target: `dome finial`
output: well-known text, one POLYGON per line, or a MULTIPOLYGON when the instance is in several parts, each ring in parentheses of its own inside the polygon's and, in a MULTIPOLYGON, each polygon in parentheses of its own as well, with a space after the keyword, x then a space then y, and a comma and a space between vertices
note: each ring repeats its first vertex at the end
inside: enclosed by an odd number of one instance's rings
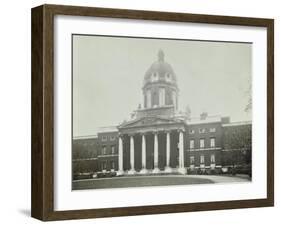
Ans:
POLYGON ((161 48, 158 52, 158 61, 159 61, 163 62, 164 60, 164 53, 162 49, 161 48))

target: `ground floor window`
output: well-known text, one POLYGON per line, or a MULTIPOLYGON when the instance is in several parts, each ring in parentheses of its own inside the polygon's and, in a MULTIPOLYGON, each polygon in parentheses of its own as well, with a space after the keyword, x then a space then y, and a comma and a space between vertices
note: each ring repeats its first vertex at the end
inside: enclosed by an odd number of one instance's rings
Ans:
POLYGON ((190 156, 190 165, 193 165, 195 161, 194 160, 194 156, 190 156))
POLYGON ((215 163, 215 154, 212 154, 211 156, 211 160, 210 158, 212 164, 215 163))
POLYGON ((106 170, 107 166, 106 161, 103 161, 102 164, 102 170, 106 170))
POLYGON ((200 158, 200 163, 203 164, 204 164, 204 155, 201 155, 200 158))
POLYGON ((115 169, 115 162, 113 161, 111 161, 111 169, 115 169))

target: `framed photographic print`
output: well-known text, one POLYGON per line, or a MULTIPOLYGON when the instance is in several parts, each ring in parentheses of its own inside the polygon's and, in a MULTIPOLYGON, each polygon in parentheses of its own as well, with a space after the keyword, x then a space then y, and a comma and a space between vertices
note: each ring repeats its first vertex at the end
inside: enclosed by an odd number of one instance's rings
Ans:
POLYGON ((43 5, 32 9, 32 216, 45 221, 50 220, 74 219, 211 210, 273 206, 274 198, 274 21, 270 19, 236 17, 117 9, 51 5, 43 5))

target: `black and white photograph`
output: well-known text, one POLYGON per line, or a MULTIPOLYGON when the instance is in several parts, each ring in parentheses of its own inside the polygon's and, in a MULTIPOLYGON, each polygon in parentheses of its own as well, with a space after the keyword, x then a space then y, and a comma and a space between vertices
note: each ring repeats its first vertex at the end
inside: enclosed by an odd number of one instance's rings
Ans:
POLYGON ((184 40, 132 37, 105 36, 72 34, 72 118, 73 122, 72 161, 72 190, 153 186, 186 185, 221 183, 251 183, 252 163, 251 82, 251 43, 198 40, 184 40))

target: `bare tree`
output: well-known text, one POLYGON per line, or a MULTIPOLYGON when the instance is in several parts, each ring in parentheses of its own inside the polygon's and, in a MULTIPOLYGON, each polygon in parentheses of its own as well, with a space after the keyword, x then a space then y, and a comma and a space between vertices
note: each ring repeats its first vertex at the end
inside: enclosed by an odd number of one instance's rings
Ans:
POLYGON ((248 99, 248 101, 244 110, 249 113, 252 111, 252 84, 251 80, 248 80, 248 88, 246 92, 245 92, 248 99))
POLYGON ((242 126, 237 126, 230 128, 229 128, 225 131, 224 138, 224 147, 225 149, 229 154, 226 155, 224 161, 226 165, 231 165, 234 170, 237 166, 245 167, 249 167, 251 164, 251 159, 252 143, 251 139, 252 135, 251 130, 251 125, 244 125, 242 126))

